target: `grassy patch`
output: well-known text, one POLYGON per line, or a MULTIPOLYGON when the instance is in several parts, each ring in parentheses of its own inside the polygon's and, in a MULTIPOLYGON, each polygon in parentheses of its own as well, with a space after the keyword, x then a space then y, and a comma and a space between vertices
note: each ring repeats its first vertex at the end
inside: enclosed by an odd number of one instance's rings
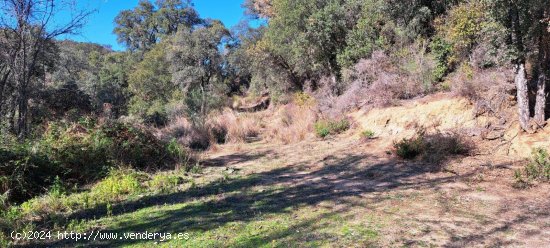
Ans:
POLYGON ((342 133, 349 129, 350 127, 350 122, 346 119, 342 119, 338 120, 325 120, 317 121, 314 125, 314 129, 317 136, 323 138, 329 135, 333 135, 342 133))
POLYGON ((361 137, 367 139, 371 139, 375 137, 375 132, 371 130, 365 130, 361 132, 361 137))
POLYGON ((514 186, 518 188, 524 188, 530 185, 532 181, 537 180, 537 181, 546 182, 550 181, 550 156, 547 150, 543 148, 535 148, 532 152, 532 156, 531 161, 524 166, 524 168, 515 171, 514 175, 515 181, 514 186))

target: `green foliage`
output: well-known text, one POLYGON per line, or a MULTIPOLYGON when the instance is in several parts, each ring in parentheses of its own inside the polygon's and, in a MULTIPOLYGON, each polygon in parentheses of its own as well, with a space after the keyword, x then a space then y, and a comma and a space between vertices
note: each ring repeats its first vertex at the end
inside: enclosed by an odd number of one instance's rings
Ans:
POLYGON ((468 153, 472 148, 470 144, 466 142, 463 138, 455 134, 446 134, 438 133, 427 135, 424 129, 419 129, 414 137, 402 140, 394 143, 395 154, 404 159, 414 159, 420 156, 426 162, 433 166, 439 166, 445 161, 448 156, 453 155, 459 155, 468 153))
POLYGON ((520 169, 514 171, 514 180, 515 178, 514 186, 518 188, 524 188, 530 186, 531 182, 535 180, 543 182, 550 182, 550 156, 547 150, 543 148, 535 148, 532 152, 532 156, 531 161, 524 166, 524 168, 520 169))
POLYGON ((34 146, 30 143, 13 143, 6 146, 0 146, 0 193, 9 201, 20 201, 34 195, 44 192, 44 186, 52 184, 57 174, 61 172, 59 165, 54 162, 50 161, 46 155, 36 150, 34 146))
POLYGON ((394 143, 394 148, 398 156, 404 159, 413 159, 420 155, 424 153, 426 149, 425 141, 423 135, 418 135, 418 136, 408 139, 404 139, 398 142, 394 143))
POLYGON ((147 123, 151 123, 158 126, 166 123, 168 119, 165 106, 170 101, 174 91, 178 90, 177 86, 171 82, 171 75, 169 71, 169 64, 166 58, 166 51, 168 47, 167 42, 156 44, 151 51, 145 53, 143 60, 137 64, 133 72, 129 75, 128 82, 128 87, 132 95, 130 102, 129 110, 130 114, 136 115, 143 119, 147 123))
POLYGON ((90 193, 94 199, 101 201, 108 202, 118 200, 126 195, 130 195, 139 193, 143 191, 143 187, 141 183, 147 176, 131 170, 111 170, 106 178, 94 185, 91 189, 90 193))
POLYGON ((297 1, 281 0, 273 2, 272 10, 273 14, 262 38, 251 47, 250 52, 259 57, 261 63, 253 63, 253 81, 257 78, 272 81, 284 91, 289 89, 302 90, 303 82, 307 79, 317 79, 324 75, 340 75, 340 67, 337 60, 338 54, 343 50, 346 44, 346 31, 355 24, 356 16, 360 8, 346 5, 346 1, 335 0, 318 2, 302 0, 297 1), (277 75, 273 75, 278 71, 277 75))
POLYGON ((362 134, 360 134, 362 139, 370 139, 374 138, 375 134, 375 132, 371 130, 365 130, 360 133, 362 134))
POLYGON ((229 36, 229 32, 220 21, 211 21, 196 29, 182 28, 177 32, 172 43, 169 59, 172 73, 172 81, 182 88, 185 94, 184 99, 187 115, 195 125, 201 126, 205 125, 207 115, 220 101, 225 92, 223 68, 226 62, 218 50, 224 39, 229 36))
POLYGON ((540 148, 535 148, 532 153, 532 158, 530 162, 526 165, 524 169, 524 173, 527 178, 531 180, 535 180, 550 181, 550 157, 547 150, 540 148))
POLYGON ((508 52, 504 43, 506 35, 502 27, 492 18, 488 9, 490 5, 486 2, 478 1, 465 2, 453 7, 446 16, 441 17, 436 20, 436 24, 437 34, 431 43, 431 48, 438 62, 438 75, 440 79, 457 66, 464 62, 470 62, 467 60, 479 60, 480 66, 485 67, 490 65, 499 63, 505 57, 504 53, 508 52), (475 57, 471 56, 476 52, 475 57))
POLYGON ((450 69, 450 65, 449 58, 451 54, 452 50, 452 46, 443 39, 439 37, 435 37, 430 44, 430 49, 432 54, 433 54, 436 61, 436 66, 434 72, 434 77, 440 82, 448 73, 450 69))
POLYGON ((179 144, 175 138, 174 138, 166 145, 166 149, 168 153, 171 157, 175 159, 176 162, 180 165, 187 166, 189 161, 190 161, 190 157, 187 151, 179 144))
POLYGON ((66 191, 64 182, 81 185, 87 183, 93 182, 107 175, 109 169, 122 165, 127 165, 133 168, 143 170, 165 168, 177 164, 185 166, 189 160, 189 156, 184 149, 174 142, 169 144, 161 141, 148 132, 122 123, 114 122, 97 125, 92 120, 83 121, 87 126, 76 124, 51 123, 46 132, 39 141, 31 143, 13 143, 8 146, 0 145, 0 195, 9 192, 9 201, 20 201, 41 193, 48 188, 51 196, 62 196, 66 191))
POLYGON ((395 36, 400 32, 399 28, 392 22, 384 12, 384 2, 380 0, 370 0, 361 2, 361 11, 359 19, 353 28, 347 30, 346 39, 346 47, 337 55, 337 59, 340 66, 344 68, 352 66, 355 63, 362 58, 367 58, 377 49, 387 50, 391 44, 395 40, 395 36))
POLYGON ((314 125, 314 129, 317 136, 323 138, 329 135, 333 135, 338 134, 344 132, 350 128, 350 124, 348 120, 346 119, 341 119, 339 120, 325 120, 317 121, 314 125))
POLYGON ((49 190, 48 194, 53 196, 55 197, 59 197, 65 194, 66 192, 65 185, 64 187, 63 183, 59 177, 60 176, 56 176, 49 190))
POLYGON ((450 10, 449 14, 444 20, 444 24, 440 26, 438 32, 443 33, 445 38, 453 47, 453 56, 457 57, 456 59, 461 58, 468 54, 479 39, 481 32, 488 21, 486 7, 483 2, 475 1, 471 1, 456 6, 450 10))
POLYGON ((178 188, 176 187, 179 185, 183 183, 184 183, 184 179, 181 177, 176 175, 164 174, 160 173, 162 174, 157 174, 153 176, 153 178, 149 181, 148 182, 148 186, 153 190, 163 192, 169 192, 173 191, 178 188))
POLYGON ((173 34, 177 31, 179 25, 191 27, 202 22, 195 10, 189 2, 177 0, 170 0, 158 1, 156 6, 149 0, 140 0, 138 6, 131 10, 125 10, 119 13, 115 19, 116 26, 113 32, 117 35, 117 40, 131 50, 146 51, 153 47, 158 41, 167 36, 173 34))

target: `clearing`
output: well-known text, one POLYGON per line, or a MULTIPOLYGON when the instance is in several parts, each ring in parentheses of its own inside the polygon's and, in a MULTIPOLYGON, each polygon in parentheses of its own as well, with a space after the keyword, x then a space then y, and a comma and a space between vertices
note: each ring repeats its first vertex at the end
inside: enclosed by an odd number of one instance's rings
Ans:
MULTIPOLYGON (((285 145, 264 141, 224 145, 204 155, 204 169, 200 175, 195 175, 191 187, 171 193, 145 196, 114 206, 111 214, 92 209, 69 218, 86 220, 85 229, 106 232, 154 232, 187 233, 189 239, 158 241, 128 240, 104 240, 79 245, 148 247, 154 244, 164 247, 321 247, 491 247, 495 246, 528 247, 544 247, 550 245, 550 187, 546 183, 522 190, 513 188, 513 171, 523 165, 524 160, 511 156, 494 154, 492 148, 478 148, 474 155, 454 157, 446 162, 445 169, 435 171, 421 161, 403 161, 391 153, 393 139, 388 138, 398 133, 383 114, 370 111, 377 115, 360 123, 373 125, 380 120, 388 130, 376 129, 380 137, 366 141, 359 141, 356 128, 342 135, 285 145)), ((453 112, 440 110, 446 100, 435 103, 439 113, 453 112)), ((399 116, 404 114, 395 109, 390 111, 399 116)), ((71 245, 63 242, 49 245, 71 245)))

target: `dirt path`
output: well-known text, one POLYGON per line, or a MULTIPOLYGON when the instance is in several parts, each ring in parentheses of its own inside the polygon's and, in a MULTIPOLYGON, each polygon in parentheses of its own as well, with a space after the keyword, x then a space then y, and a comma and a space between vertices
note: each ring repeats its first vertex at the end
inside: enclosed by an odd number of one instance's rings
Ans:
MULTIPOLYGON (((509 157, 492 157, 488 155, 456 158, 450 161, 443 172, 434 172, 420 162, 405 162, 390 154, 391 141, 378 139, 360 143, 355 137, 342 136, 324 140, 311 140, 295 144, 281 145, 262 141, 253 143, 223 146, 219 151, 207 154, 204 164, 210 170, 236 171, 245 176, 253 176, 256 180, 254 186, 267 186, 281 189, 279 193, 270 195, 268 200, 281 208, 292 206, 313 211, 320 209, 344 213, 352 223, 375 224, 379 234, 376 245, 387 246, 491 247, 495 246, 526 247, 550 247, 550 193, 548 185, 541 185, 523 191, 512 188, 513 169, 521 165, 509 157)), ((323 238, 312 234, 312 238, 323 238)))

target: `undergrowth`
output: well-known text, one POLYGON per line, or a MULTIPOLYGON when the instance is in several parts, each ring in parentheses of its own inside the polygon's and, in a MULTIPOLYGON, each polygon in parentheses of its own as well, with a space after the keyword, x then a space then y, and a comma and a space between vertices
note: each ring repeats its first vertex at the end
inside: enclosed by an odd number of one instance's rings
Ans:
POLYGON ((403 139, 393 144, 396 155, 404 159, 414 159, 420 156, 423 161, 433 165, 440 165, 451 155, 463 155, 468 153, 473 148, 471 143, 467 142, 464 138, 454 133, 450 133, 446 134, 438 132, 434 134, 428 134, 423 130, 419 130, 413 138, 403 139))
POLYGON ((550 156, 547 150, 543 148, 535 148, 532 152, 532 157, 529 163, 528 163, 521 169, 515 170, 514 175, 515 181, 514 186, 518 188, 524 188, 529 186, 533 181, 546 182, 550 182, 550 156))
POLYGON ((350 122, 346 119, 342 119, 338 120, 323 120, 317 121, 314 125, 315 132, 318 137, 324 138, 330 135, 332 135, 339 134, 344 132, 350 128, 350 122))

